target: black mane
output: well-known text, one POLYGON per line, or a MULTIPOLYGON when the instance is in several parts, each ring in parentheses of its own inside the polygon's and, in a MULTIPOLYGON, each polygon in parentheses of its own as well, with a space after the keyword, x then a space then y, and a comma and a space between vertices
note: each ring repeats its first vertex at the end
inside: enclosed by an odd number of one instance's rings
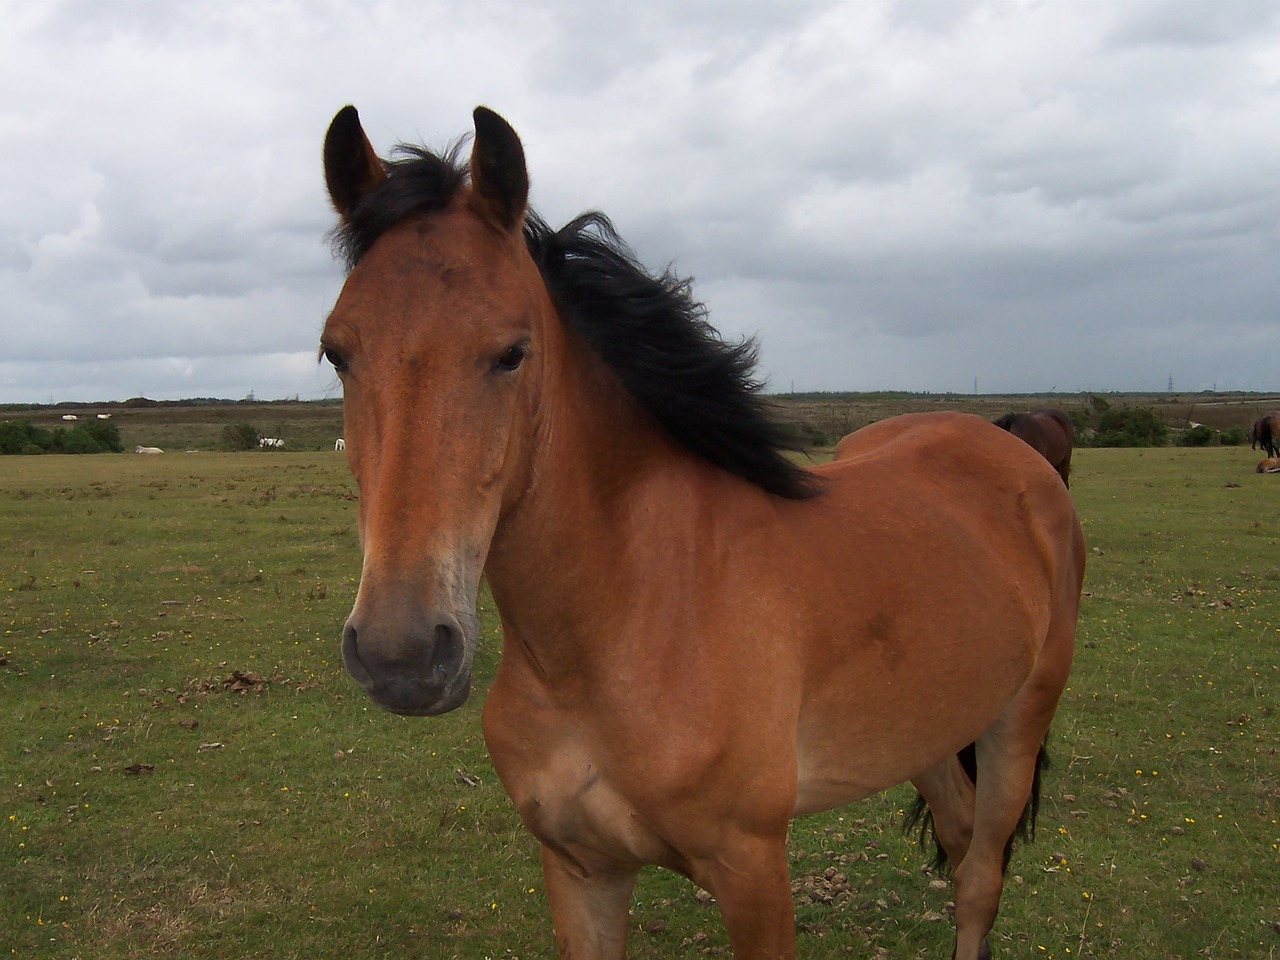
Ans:
POLYGON ((422 147, 400 145, 395 152, 395 159, 382 162, 387 176, 331 231, 330 238, 335 255, 343 260, 348 270, 353 269, 387 230, 411 218, 427 215, 444 209, 458 188, 466 179, 466 169, 459 161, 462 145, 461 140, 440 156, 422 147))
MULTIPOLYGON (((557 307, 639 402, 678 441, 700 457, 779 496, 800 500, 820 491, 815 476, 786 457, 783 451, 801 449, 794 434, 772 417, 754 375, 757 353, 753 339, 733 344, 723 341, 707 320, 704 306, 691 296, 691 282, 668 271, 656 277, 645 271, 602 213, 586 213, 555 231, 530 210, 526 215, 525 240, 557 307)), ((442 210, 467 174, 458 161, 458 145, 441 157, 419 147, 400 147, 397 159, 385 163, 387 176, 332 233, 335 252, 352 268, 386 230, 403 220, 442 210)))

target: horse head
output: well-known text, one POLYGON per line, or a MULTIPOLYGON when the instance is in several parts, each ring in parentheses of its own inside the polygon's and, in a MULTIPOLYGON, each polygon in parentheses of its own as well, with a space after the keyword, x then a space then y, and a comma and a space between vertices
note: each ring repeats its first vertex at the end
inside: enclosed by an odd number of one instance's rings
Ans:
POLYGON ((428 154, 384 164, 373 150, 351 106, 337 114, 325 138, 324 161, 328 192, 341 220, 334 233, 352 268, 321 336, 321 350, 343 383, 345 451, 359 490, 358 522, 363 561, 357 598, 343 630, 343 664, 379 705, 398 713, 420 715, 445 713, 466 701, 477 635, 476 597, 489 546, 501 514, 527 487, 540 371, 539 340, 543 317, 553 309, 521 235, 529 185, 521 145, 511 127, 493 112, 478 107, 469 170, 428 154))

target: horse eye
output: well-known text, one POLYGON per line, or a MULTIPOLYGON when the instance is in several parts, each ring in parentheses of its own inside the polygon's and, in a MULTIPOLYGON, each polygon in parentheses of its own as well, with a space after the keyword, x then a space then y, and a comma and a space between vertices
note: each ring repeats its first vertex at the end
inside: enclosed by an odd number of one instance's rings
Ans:
POLYGON ((325 359, 334 367, 335 371, 340 373, 344 371, 346 367, 345 359, 334 348, 325 347, 322 352, 325 359))
POLYGON ((495 368, 504 371, 513 371, 519 367, 527 355, 527 346, 522 343, 510 347, 499 356, 495 362, 495 368))

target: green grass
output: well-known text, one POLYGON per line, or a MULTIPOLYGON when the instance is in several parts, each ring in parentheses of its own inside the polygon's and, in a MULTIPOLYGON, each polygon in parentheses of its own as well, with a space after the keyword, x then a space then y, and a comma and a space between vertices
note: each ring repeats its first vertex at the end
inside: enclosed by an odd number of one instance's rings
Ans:
MULTIPOLYGON (((479 730, 479 708, 498 653, 496 618, 486 597, 475 697, 459 712, 429 721, 397 718, 375 709, 341 671, 337 636, 359 578, 354 492, 340 455, 321 454, 35 457, 0 460, 4 528, 0 559, 0 956, 114 959, 181 956, 550 958, 554 954, 535 850, 492 774, 479 730)), ((1254 475, 1248 450, 1079 450, 1072 485, 1091 547, 1077 663, 1055 727, 1037 842, 1016 852, 994 943, 1001 957, 1254 958, 1280 956, 1280 725, 1275 714, 1280 675, 1279 477, 1254 475)), ((950 947, 949 891, 921 869, 925 857, 898 829, 910 792, 901 788, 869 802, 798 822, 792 831, 801 957, 947 957, 950 947)), ((712 956, 726 944, 715 910, 685 880, 651 870, 636 890, 631 957, 712 956)))

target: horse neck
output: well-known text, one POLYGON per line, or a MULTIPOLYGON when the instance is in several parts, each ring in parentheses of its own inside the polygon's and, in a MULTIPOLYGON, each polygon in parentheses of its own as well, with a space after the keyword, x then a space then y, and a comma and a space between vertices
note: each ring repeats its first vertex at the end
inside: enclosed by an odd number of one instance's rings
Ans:
POLYGON ((557 362, 545 372, 544 392, 535 412, 533 461, 529 486, 515 506, 499 521, 485 570, 510 641, 514 633, 522 642, 503 656, 527 653, 545 638, 554 638, 554 652, 542 646, 537 655, 539 672, 555 672, 551 660, 558 656, 575 670, 607 654, 601 643, 601 633, 618 635, 617 627, 640 583, 648 596, 661 595, 663 579, 683 576, 668 560, 677 551, 683 564, 696 564, 696 545, 688 542, 673 550, 672 531, 695 529, 699 514, 705 517, 710 494, 706 484, 720 473, 677 444, 635 400, 576 333, 560 327, 563 339, 557 362))

